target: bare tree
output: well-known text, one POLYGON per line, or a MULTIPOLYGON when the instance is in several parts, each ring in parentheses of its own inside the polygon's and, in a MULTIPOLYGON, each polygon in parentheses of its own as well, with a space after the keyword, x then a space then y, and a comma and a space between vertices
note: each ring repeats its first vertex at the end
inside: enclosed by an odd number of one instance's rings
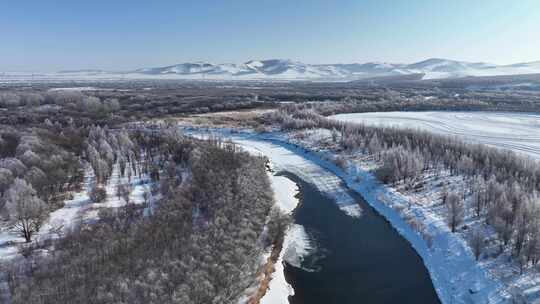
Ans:
POLYGON ((91 189, 90 194, 89 192, 89 197, 92 202, 99 203, 105 200, 107 195, 106 190, 102 187, 99 185, 94 185, 91 189))
POLYGON ((31 242, 32 235, 36 232, 38 232, 46 216, 46 205, 42 200, 38 198, 34 189, 22 179, 17 178, 7 192, 7 197, 6 208, 7 208, 10 220, 13 222, 14 226, 21 234, 25 238, 26 242, 31 242))
POLYGON ((479 229, 476 229, 471 232, 469 239, 469 242, 474 255, 476 260, 478 260, 480 256, 483 252, 485 247, 485 238, 483 234, 479 229))
POLYGON ((455 232, 457 228, 462 222, 464 218, 464 211, 465 213, 464 204, 461 196, 453 192, 448 195, 446 202, 447 210, 447 220, 452 232, 455 232))
POLYGON ((475 182, 472 187, 472 190, 473 194, 472 198, 475 208, 476 216, 479 217, 482 213, 483 208, 485 204, 485 198, 486 194, 485 185, 485 181, 481 176, 476 178, 475 182))
POLYGON ((132 189, 131 185, 129 183, 125 183, 123 184, 119 184, 117 187, 117 194, 119 198, 123 198, 127 206, 130 202, 130 196, 132 189))

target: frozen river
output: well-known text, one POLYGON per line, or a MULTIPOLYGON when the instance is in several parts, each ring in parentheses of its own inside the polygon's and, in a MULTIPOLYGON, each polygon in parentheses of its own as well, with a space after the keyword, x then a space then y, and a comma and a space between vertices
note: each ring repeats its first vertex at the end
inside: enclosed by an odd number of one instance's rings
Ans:
MULTIPOLYGON (((276 171, 282 173, 299 186, 298 205, 293 214, 295 226, 301 228, 305 235, 301 237, 293 237, 295 241, 284 246, 284 271, 287 282, 295 292, 287 299, 290 304, 365 303, 413 303, 436 304, 441 303, 435 290, 428 271, 422 261, 409 242, 398 233, 387 220, 373 209, 359 194, 349 190, 340 178, 311 159, 307 155, 273 142, 246 138, 239 135, 230 138, 244 149, 255 154, 268 156, 276 171)), ((264 303, 288 303, 272 298, 264 303)), ((285 194, 277 192, 278 196, 285 194)))
POLYGON ((457 136, 464 139, 526 154, 540 160, 540 114, 496 112, 458 112, 432 111, 430 112, 387 112, 353 113, 341 114, 330 116, 330 118, 342 121, 362 123, 378 126, 393 126, 407 128, 420 129, 440 134, 457 136))

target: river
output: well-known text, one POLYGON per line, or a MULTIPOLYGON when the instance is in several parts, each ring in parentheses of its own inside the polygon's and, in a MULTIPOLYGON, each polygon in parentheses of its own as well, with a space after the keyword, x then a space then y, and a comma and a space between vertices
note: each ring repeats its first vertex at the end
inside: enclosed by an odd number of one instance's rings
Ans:
POLYGON ((294 214, 294 222, 304 227, 314 248, 298 268, 286 263, 285 268, 285 275, 288 282, 294 289, 295 295, 289 298, 291 304, 366 303, 374 304, 379 303, 440 303, 436 294, 429 276, 420 258, 405 239, 400 236, 385 219, 378 214, 358 195, 351 192, 350 194, 361 206, 362 214, 359 218, 351 217, 342 212, 332 200, 320 192, 312 185, 292 174, 283 173, 300 186, 300 203, 294 214))
POLYGON ((302 226, 307 234, 311 248, 297 267, 285 262, 285 278, 294 290, 294 296, 289 297, 290 304, 333 304, 361 303, 376 304, 380 303, 421 304, 440 303, 427 270, 420 257, 403 237, 357 193, 349 190, 336 175, 322 167, 308 157, 271 142, 238 136, 231 136, 232 140, 251 153, 264 155, 270 158, 276 170, 299 185, 299 204, 293 214, 295 224, 302 226), (358 217, 351 207, 356 207, 361 211, 358 217))

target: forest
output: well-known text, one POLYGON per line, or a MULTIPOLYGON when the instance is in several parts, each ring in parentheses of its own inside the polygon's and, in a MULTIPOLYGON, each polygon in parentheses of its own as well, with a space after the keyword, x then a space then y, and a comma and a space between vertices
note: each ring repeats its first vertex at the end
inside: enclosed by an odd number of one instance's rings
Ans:
POLYGON ((19 245, 22 256, 3 266, 7 277, 12 303, 236 303, 246 288, 254 283, 261 264, 260 255, 269 246, 279 241, 285 228, 285 218, 275 211, 270 212, 274 204, 273 195, 266 172, 266 159, 248 155, 233 144, 219 139, 197 140, 184 136, 175 128, 155 130, 127 130, 95 126, 76 127, 55 129, 57 124, 51 123, 42 128, 34 128, 24 131, 3 129, 1 136, 0 184, 3 219, 11 224, 27 242, 19 245), (80 189, 85 167, 94 176, 88 196, 95 203, 103 202, 110 195, 108 187, 114 169, 129 181, 138 176, 148 176, 150 180, 148 193, 143 193, 144 202, 133 202, 130 194, 133 190, 132 183, 117 184, 113 194, 125 202, 121 207, 99 209, 98 218, 72 226, 59 238, 35 240, 50 213, 62 207, 62 201, 71 190, 80 189))
MULTIPOLYGON (((207 119, 226 124, 234 122, 262 133, 278 125, 284 131, 325 130, 330 131, 337 156, 333 161, 344 169, 350 164, 348 156, 360 154, 377 164, 374 174, 382 182, 411 191, 424 187, 425 175, 461 177, 467 186, 459 189, 443 186, 440 196, 449 231, 464 234, 470 217, 482 222, 495 232, 498 252, 509 254, 522 270, 533 269, 540 260, 540 211, 539 207, 540 170, 535 161, 501 150, 415 130, 372 127, 329 120, 325 115, 347 112, 410 110, 539 110, 538 92, 482 90, 469 91, 459 87, 381 87, 358 84, 260 83, 218 85, 203 83, 162 83, 147 91, 148 83, 132 84, 125 89, 107 88, 86 91, 51 89, 47 87, 0 89, 0 225, 16 233, 18 240, 5 243, 5 247, 16 248, 17 258, 2 263, 1 284, 6 283, 7 290, 0 289, 0 299, 7 292, 12 303, 236 303, 257 280, 261 270, 261 256, 268 248, 281 242, 289 219, 274 209, 273 195, 265 169, 266 159, 248 155, 232 143, 216 138, 200 140, 184 136, 174 123, 179 118, 189 118, 196 126, 204 113, 209 113, 207 119), (64 226, 53 226, 47 219, 82 192, 93 206, 99 206, 86 217, 64 226), (251 114, 222 116, 210 114, 254 110, 251 114), (110 206, 110 200, 119 201, 119 205, 110 206), (143 188, 138 199, 133 198, 143 188)), ((477 259, 482 259, 493 242, 476 228, 466 231, 469 244, 477 259)), ((413 217, 406 221, 430 243, 430 237, 413 217)))
POLYGON ((349 112, 445 110, 508 111, 540 111, 540 93, 533 88, 509 85, 509 81, 477 84, 473 78, 457 81, 432 81, 417 83, 390 83, 372 84, 359 82, 333 83, 303 82, 231 82, 217 83, 197 81, 164 81, 72 82, 73 88, 65 88, 65 83, 35 84, 28 86, 21 84, 0 84, 0 124, 15 125, 40 124, 46 120, 55 121, 65 124, 68 117, 77 117, 75 124, 96 124, 103 125, 157 118, 184 117, 195 114, 212 113, 227 111, 262 109, 277 109, 283 104, 300 104, 308 106, 313 103, 317 104, 320 113, 325 115, 349 112), (469 89, 474 85, 479 87, 475 89, 469 89))

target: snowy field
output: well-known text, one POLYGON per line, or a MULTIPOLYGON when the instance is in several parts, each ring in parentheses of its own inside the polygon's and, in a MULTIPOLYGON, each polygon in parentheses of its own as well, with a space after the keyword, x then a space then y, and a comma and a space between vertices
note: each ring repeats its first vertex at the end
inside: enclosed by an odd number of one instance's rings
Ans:
POLYGON ((455 136, 468 140, 518 152, 540 159, 540 114, 492 112, 452 112, 437 111, 433 112, 381 112, 340 114, 329 117, 341 121, 363 123, 378 126, 392 126, 406 128, 421 129, 440 134, 455 136))

